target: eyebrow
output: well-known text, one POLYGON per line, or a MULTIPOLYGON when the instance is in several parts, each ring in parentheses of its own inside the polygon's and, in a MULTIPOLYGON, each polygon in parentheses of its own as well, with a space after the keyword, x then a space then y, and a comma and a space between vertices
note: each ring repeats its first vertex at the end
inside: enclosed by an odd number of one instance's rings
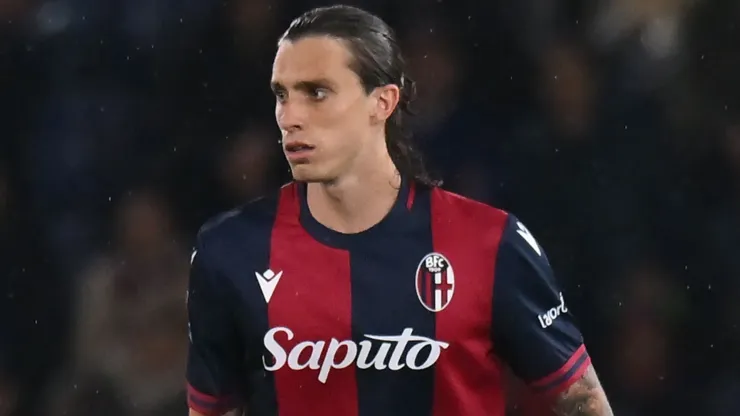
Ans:
MULTIPOLYGON (((319 88, 324 88, 334 90, 334 83, 327 79, 323 78, 319 78, 319 79, 300 81, 293 85, 294 88, 303 91, 308 91, 319 88)), ((287 88, 281 83, 277 81, 272 81, 270 84, 271 89, 274 91, 283 90, 287 88)))

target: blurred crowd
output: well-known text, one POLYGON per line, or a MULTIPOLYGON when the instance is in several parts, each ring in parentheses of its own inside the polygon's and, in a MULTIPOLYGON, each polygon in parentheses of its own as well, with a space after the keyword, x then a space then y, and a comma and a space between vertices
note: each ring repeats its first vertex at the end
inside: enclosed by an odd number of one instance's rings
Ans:
MULTIPOLYGON (((589 349, 618 415, 740 415, 740 82, 740 3, 730 0, 490 0, 345 0, 380 14, 397 29, 421 95, 411 125, 432 169, 444 180, 447 188, 512 211, 539 237, 567 291, 569 305, 579 318, 589 349)), ((204 219, 290 180, 278 143, 269 80, 276 39, 294 16, 325 1, 297 0, 0 0, 0 415, 56 415, 165 416, 186 414, 183 393, 187 331, 184 303, 192 238, 204 219)))

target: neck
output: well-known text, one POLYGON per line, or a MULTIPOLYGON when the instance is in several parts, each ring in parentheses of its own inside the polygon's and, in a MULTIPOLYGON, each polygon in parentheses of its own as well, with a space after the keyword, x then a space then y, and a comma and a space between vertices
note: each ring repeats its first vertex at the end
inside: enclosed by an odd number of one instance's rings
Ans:
POLYGON ((391 210, 396 200, 401 184, 401 178, 395 166, 386 152, 385 157, 381 157, 379 163, 370 163, 328 183, 308 183, 307 188, 307 201, 312 216, 319 222, 325 226, 336 231, 348 234, 358 233, 367 230, 381 221, 391 210))

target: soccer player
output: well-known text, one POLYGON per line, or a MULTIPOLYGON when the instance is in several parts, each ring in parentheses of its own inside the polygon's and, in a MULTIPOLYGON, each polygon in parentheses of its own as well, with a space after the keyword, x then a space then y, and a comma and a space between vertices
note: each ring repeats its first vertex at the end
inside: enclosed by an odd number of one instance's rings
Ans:
POLYGON ((504 416, 505 409, 503 382, 505 366, 526 382, 560 415, 611 415, 611 411, 564 298, 555 281, 547 257, 530 232, 512 214, 444 191, 428 178, 401 128, 402 117, 414 95, 414 84, 405 74, 402 56, 391 29, 380 18, 354 7, 335 6, 311 10, 293 21, 279 41, 270 83, 276 99, 275 114, 294 181, 272 194, 209 221, 199 233, 193 257, 188 303, 191 337, 187 374, 190 414, 210 416, 245 410, 247 415, 316 416, 504 416))

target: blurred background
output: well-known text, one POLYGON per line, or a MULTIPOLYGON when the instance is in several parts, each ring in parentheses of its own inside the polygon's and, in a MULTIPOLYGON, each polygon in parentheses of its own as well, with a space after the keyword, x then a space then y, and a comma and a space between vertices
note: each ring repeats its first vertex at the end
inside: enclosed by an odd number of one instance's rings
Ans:
MULTIPOLYGON (((595 363, 618 415, 740 415, 740 67, 740 2, 729 0, 458 0, 346 1, 380 14, 397 29, 420 89, 419 116, 410 122, 430 164, 452 190, 495 204, 520 216, 547 249, 580 322, 595 363)), ((124 416, 185 415, 183 372, 187 341, 184 301, 192 238, 203 220, 290 179, 281 154, 268 84, 277 37, 301 11, 327 2, 297 0, 0 0, 0 415, 97 415, 124 416)))

